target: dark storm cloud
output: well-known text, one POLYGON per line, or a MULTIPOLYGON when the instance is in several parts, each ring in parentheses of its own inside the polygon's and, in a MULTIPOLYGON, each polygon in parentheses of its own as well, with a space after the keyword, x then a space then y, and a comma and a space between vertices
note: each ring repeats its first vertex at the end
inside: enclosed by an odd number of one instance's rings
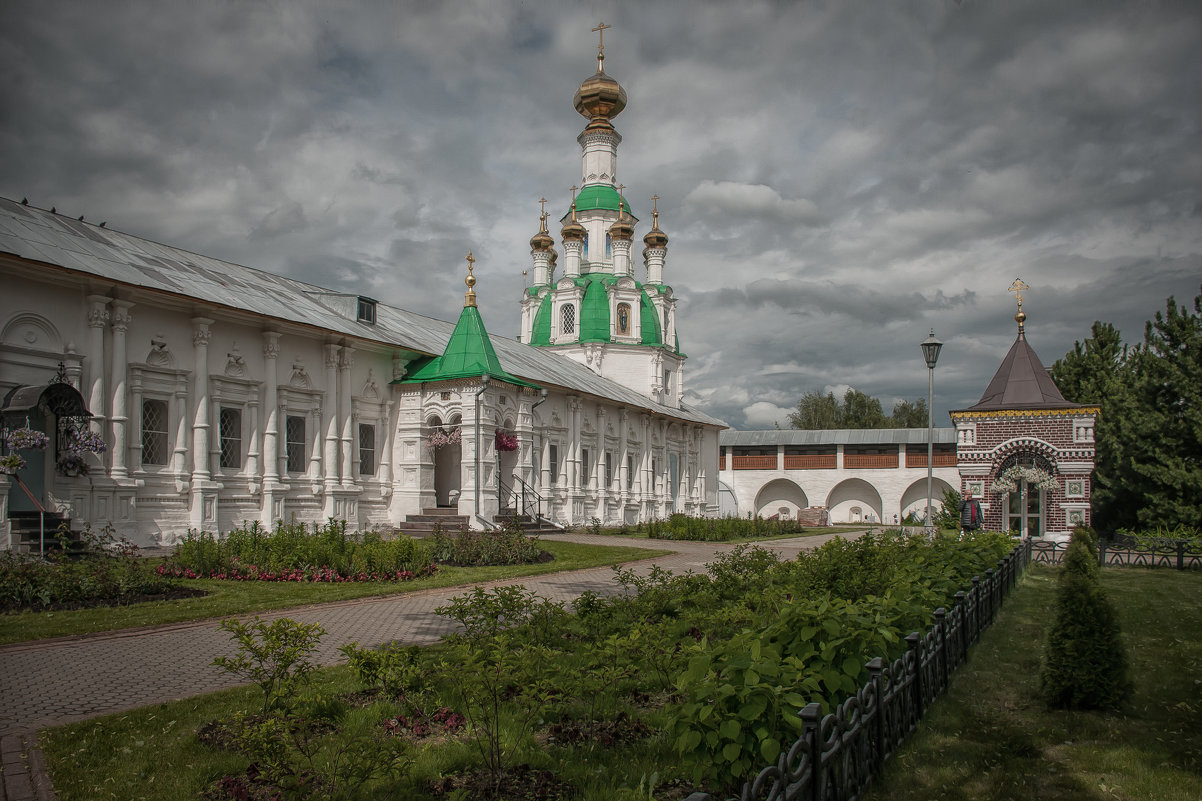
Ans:
POLYGON ((482 313, 493 332, 512 337, 541 196, 557 220, 581 176, 572 91, 595 67, 595 23, 606 20, 606 70, 627 88, 630 105, 614 122, 623 135, 618 173, 645 233, 654 193, 670 243, 665 278, 676 289, 689 397, 732 424, 772 425, 806 392, 854 386, 888 400, 925 395, 927 375, 917 345, 933 327, 946 344, 936 377, 938 413, 975 402, 1015 335, 1009 283, 1020 275, 1030 284, 1028 338, 1049 364, 1100 319, 1113 322, 1132 340, 1169 293, 1188 303, 1202 273, 1202 9, 1186 3, 901 2, 888 4, 719 2, 552 4, 508 2, 323 4, 13 2, 0 4, 0 194, 96 219, 138 235, 446 318, 462 305, 463 256, 476 253, 482 313))

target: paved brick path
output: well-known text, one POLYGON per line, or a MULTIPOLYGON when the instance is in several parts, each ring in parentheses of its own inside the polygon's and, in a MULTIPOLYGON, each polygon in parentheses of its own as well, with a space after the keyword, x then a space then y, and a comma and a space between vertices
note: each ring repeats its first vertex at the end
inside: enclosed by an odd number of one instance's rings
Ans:
MULTIPOLYGON (((197 695, 236 685, 237 681, 210 664, 216 655, 234 653, 229 635, 218 630, 216 619, 141 629, 0 646, 0 767, 3 771, 0 801, 25 801, 51 798, 44 776, 36 767, 41 755, 22 744, 33 742, 28 734, 39 729, 132 708, 197 695), (33 759, 35 770, 22 772, 27 759, 33 759)), ((327 632, 314 660, 324 666, 342 661, 337 648, 353 640, 369 646, 391 641, 431 643, 450 631, 454 625, 433 611, 466 589, 461 586, 374 599, 359 599, 260 613, 265 620, 288 617, 304 622, 320 622, 327 632)), ((699 571, 718 554, 734 547, 717 543, 663 542, 566 533, 546 538, 587 544, 622 545, 652 549, 672 549, 675 553, 638 562, 635 569, 646 574, 654 564, 676 572, 699 571)), ((609 567, 484 583, 480 586, 522 585, 551 600, 569 601, 587 590, 609 595, 619 590, 609 567)), ((819 545, 837 534, 762 543, 786 558, 819 545)))

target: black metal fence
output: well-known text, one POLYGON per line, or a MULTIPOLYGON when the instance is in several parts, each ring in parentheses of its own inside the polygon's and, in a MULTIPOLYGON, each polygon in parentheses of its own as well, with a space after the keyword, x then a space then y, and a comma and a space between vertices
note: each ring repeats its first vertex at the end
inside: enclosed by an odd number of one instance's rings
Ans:
MULTIPOLYGON (((968 649, 995 618, 1003 600, 1031 560, 1031 542, 1020 543, 982 577, 974 577, 969 589, 956 593, 952 609, 937 608, 933 627, 924 634, 915 631, 906 637, 907 651, 889 664, 878 656, 867 663, 870 680, 829 714, 822 715, 820 703, 811 703, 799 712, 804 724, 803 734, 774 764, 763 768, 753 781, 745 783, 740 795, 727 801, 856 801, 899 746, 913 732, 928 706, 945 690, 951 673, 967 660, 968 649)), ((719 801, 715 795, 701 792, 691 794, 685 801, 719 801)))
MULTIPOLYGON (((1105 566, 1166 567, 1180 569, 1202 569, 1202 542, 1173 538, 1149 538, 1138 541, 1130 538, 1119 538, 1111 542, 1101 541, 1098 547, 1099 564, 1105 566)), ((1069 542, 1035 541, 1032 546, 1031 562, 1047 564, 1059 564, 1068 548, 1069 542)))

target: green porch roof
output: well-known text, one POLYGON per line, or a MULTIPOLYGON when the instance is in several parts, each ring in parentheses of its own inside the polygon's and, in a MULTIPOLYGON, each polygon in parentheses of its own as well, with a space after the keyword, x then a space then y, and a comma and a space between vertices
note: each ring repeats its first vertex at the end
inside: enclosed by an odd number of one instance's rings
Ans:
POLYGON ((442 355, 437 357, 429 357, 412 370, 408 376, 392 383, 409 384, 468 378, 477 378, 488 375, 495 379, 520 386, 538 389, 537 385, 516 378, 503 369, 500 363, 476 306, 465 306, 442 355))

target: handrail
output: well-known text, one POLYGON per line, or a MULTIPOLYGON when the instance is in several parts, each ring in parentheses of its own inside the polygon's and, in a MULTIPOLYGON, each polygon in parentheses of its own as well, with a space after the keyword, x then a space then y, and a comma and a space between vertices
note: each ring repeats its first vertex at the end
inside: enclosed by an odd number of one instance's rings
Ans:
POLYGON ((530 515, 531 509, 534 509, 534 518, 542 520, 542 507, 543 497, 531 486, 519 476, 514 475, 513 480, 520 485, 520 493, 515 487, 501 483, 502 496, 506 500, 512 500, 519 503, 514 503, 518 514, 530 515))
POLYGON ((39 554, 44 556, 45 552, 45 517, 47 510, 18 475, 13 474, 12 477, 38 509, 39 513, 39 554))

